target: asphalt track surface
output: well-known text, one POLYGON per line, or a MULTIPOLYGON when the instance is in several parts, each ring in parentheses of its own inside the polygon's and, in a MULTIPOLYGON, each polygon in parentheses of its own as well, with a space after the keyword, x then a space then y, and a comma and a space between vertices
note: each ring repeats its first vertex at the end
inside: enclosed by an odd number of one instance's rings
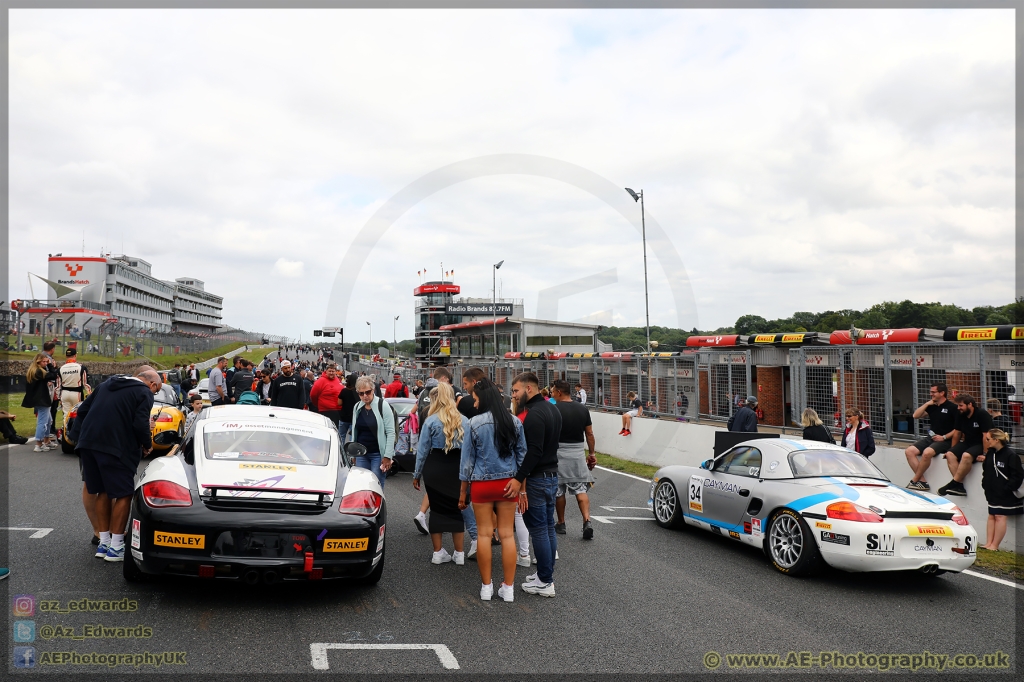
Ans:
MULTIPOLYGON (((385 576, 375 588, 358 588, 335 582, 302 583, 250 588, 233 582, 167 579, 141 584, 126 584, 119 565, 93 558, 90 528, 80 504, 81 485, 76 457, 53 452, 34 453, 30 445, 0 448, 0 457, 9 457, 10 527, 53 529, 40 538, 37 531, 9 531, 11 578, 0 585, 11 595, 33 595, 35 615, 8 618, 35 622, 37 661, 46 652, 186 652, 186 666, 164 665, 159 673, 314 673, 311 643, 352 645, 437 644, 446 646, 459 668, 446 669, 433 649, 326 651, 330 673, 628 673, 703 673, 705 654, 814 652, 871 653, 1014 653, 1016 588, 965 575, 848 574, 831 571, 813 579, 796 579, 776 573, 758 551, 701 531, 666 531, 650 520, 614 519, 620 517, 651 518, 645 508, 650 484, 621 474, 597 470, 592 514, 609 517, 612 523, 597 522, 594 541, 581 540, 581 515, 570 500, 567 535, 561 536, 555 576, 557 596, 551 600, 517 591, 514 603, 478 600, 479 578, 475 562, 432 566, 429 540, 412 523, 420 498, 406 473, 387 480, 388 525, 385 576), (86 624, 152 627, 152 637, 136 639, 42 639, 43 625, 72 627, 78 635, 86 624), (41 613, 42 600, 66 604, 81 599, 137 601, 135 612, 41 613)), ((115 673, 156 672, 156 668, 38 665, 34 671, 9 668, 8 673, 115 673)), ((533 570, 517 569, 517 585, 533 570)))

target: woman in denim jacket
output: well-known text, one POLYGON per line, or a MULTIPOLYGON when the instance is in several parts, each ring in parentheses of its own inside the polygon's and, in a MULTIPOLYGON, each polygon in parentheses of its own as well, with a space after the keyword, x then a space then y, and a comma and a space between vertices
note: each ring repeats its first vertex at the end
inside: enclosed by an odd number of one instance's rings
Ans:
MULTIPOLYGON (((472 391, 475 405, 482 413, 470 419, 468 431, 462 445, 460 478, 462 482, 459 508, 467 507, 467 489, 472 480, 471 498, 478 525, 478 537, 489 538, 493 531, 492 513, 496 514, 498 535, 502 546, 503 583, 497 594, 508 603, 514 600, 514 585, 508 581, 514 581, 517 555, 514 537, 514 519, 518 499, 507 499, 504 495, 505 486, 515 474, 526 455, 526 442, 521 422, 505 409, 500 393, 491 381, 485 378, 475 382, 472 391)), ((490 600, 493 594, 491 546, 487 541, 478 544, 477 560, 482 580, 480 595, 482 600, 490 600)))
POLYGON ((413 482, 414 489, 420 490, 420 479, 426 474, 425 485, 430 505, 429 529, 434 551, 431 563, 438 564, 454 561, 458 565, 465 564, 464 543, 465 522, 459 506, 461 450, 465 436, 470 430, 469 420, 458 411, 453 390, 450 384, 442 383, 433 389, 428 416, 424 423, 418 443, 413 482), (450 532, 453 538, 454 554, 450 555, 442 546, 442 536, 443 532, 450 532))

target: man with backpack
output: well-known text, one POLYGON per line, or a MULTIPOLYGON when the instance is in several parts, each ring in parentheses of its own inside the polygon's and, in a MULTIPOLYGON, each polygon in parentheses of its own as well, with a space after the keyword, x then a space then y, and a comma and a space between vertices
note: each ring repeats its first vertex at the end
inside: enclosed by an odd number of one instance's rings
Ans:
POLYGON ((405 398, 409 398, 409 391, 407 386, 402 381, 400 373, 397 372, 393 374, 393 381, 386 386, 384 397, 387 398, 394 398, 398 397, 405 398))

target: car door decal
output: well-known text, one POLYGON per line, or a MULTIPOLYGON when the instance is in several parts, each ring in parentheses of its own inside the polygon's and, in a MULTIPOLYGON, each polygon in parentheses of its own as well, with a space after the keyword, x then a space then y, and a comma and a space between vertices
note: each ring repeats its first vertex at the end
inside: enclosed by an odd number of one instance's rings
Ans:
POLYGON ((703 504, 702 493, 704 485, 704 477, 693 475, 690 479, 688 489, 688 507, 690 511, 703 514, 703 504))

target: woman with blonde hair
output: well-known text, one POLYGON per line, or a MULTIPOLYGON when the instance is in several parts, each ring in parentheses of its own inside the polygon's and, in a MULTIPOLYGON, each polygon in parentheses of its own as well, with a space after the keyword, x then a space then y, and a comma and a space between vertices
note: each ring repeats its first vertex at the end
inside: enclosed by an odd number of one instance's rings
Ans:
POLYGON ((35 453, 58 448, 57 443, 52 443, 50 438, 51 420, 50 408, 53 401, 51 382, 56 382, 58 375, 55 364, 50 356, 45 353, 37 353, 26 373, 26 393, 22 403, 22 407, 33 409, 37 419, 35 453))
POLYGON ((830 431, 823 424, 816 411, 810 408, 806 408, 802 413, 801 424, 804 428, 802 436, 802 439, 829 443, 834 445, 835 441, 830 431))
POLYGON ((465 564, 464 541, 465 523, 459 505, 461 485, 459 476, 463 441, 470 428, 469 420, 458 411, 452 386, 446 383, 440 383, 431 390, 429 412, 420 432, 413 481, 414 488, 420 491, 420 482, 423 478, 431 511, 428 524, 433 548, 432 563, 438 564, 454 561, 458 565, 465 564), (442 535, 449 531, 453 537, 454 552, 451 556, 442 546, 442 535))

